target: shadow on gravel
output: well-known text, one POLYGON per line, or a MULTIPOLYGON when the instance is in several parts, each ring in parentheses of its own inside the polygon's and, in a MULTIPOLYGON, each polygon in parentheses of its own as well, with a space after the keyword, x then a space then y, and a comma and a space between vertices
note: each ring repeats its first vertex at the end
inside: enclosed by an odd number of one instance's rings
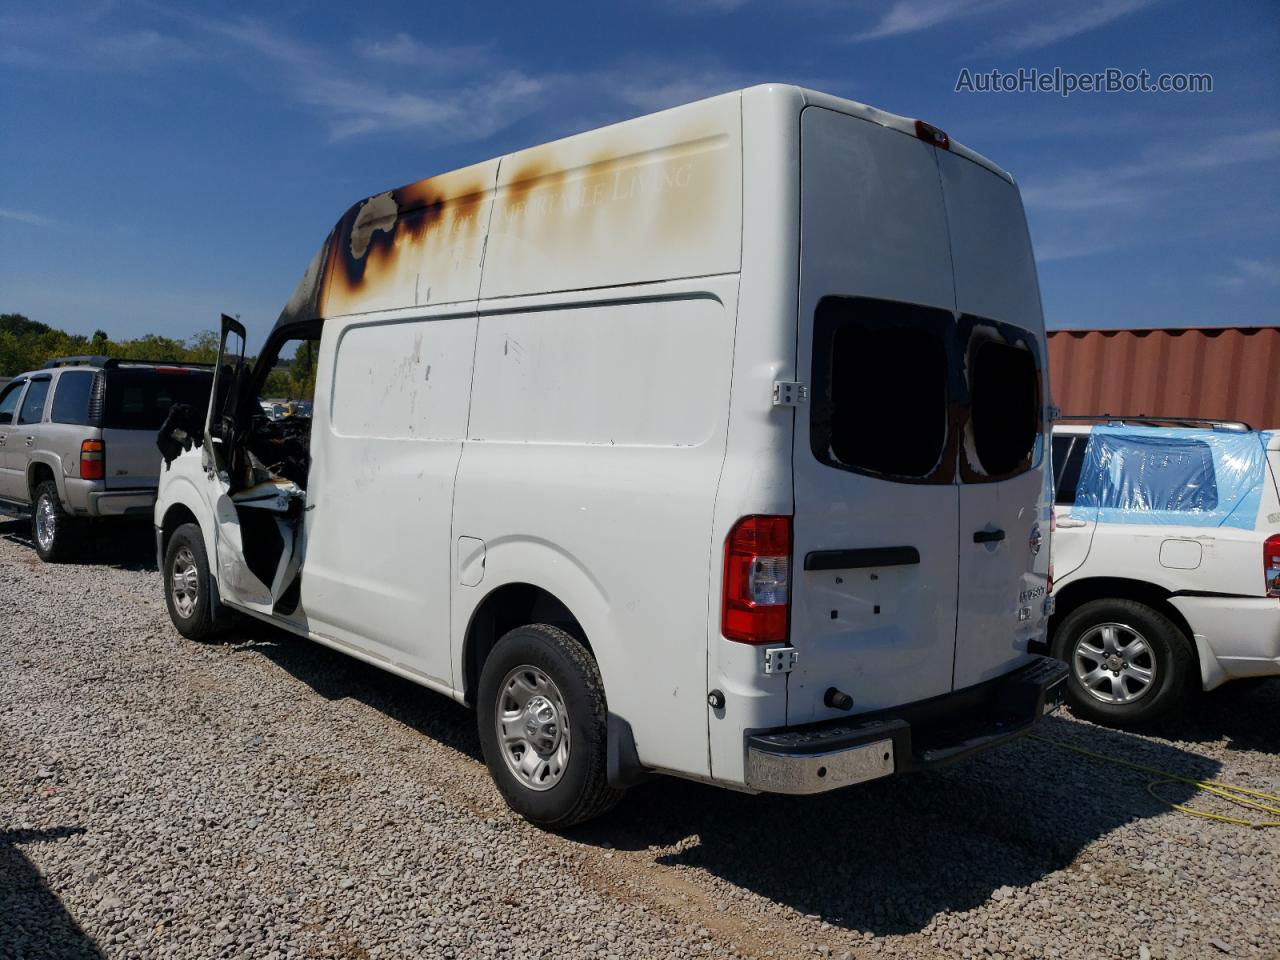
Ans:
MULTIPOLYGON (((88 524, 83 529, 83 540, 79 554, 69 565, 101 565, 136 571, 157 571, 153 528, 148 520, 124 520, 111 519, 88 524)), ((33 563, 41 564, 34 547, 29 520, 0 520, 0 538, 30 549, 33 563)))
POLYGON ((309 642, 262 623, 247 620, 228 636, 227 642, 241 645, 241 651, 264 656, 328 700, 352 699, 361 702, 423 735, 464 754, 479 763, 483 762, 473 713, 446 697, 425 689, 421 686, 316 643, 309 642))
MULTIPOLYGON (((569 839, 586 845, 624 849, 677 848, 656 858, 667 866, 697 868, 788 907, 839 926, 885 935, 920 931, 937 913, 969 910, 1005 893, 1001 888, 1025 886, 1072 865, 1084 847, 1129 822, 1165 813, 1170 809, 1145 791, 1151 776, 1080 755, 1040 739, 1023 738, 953 767, 809 798, 753 796, 662 777, 632 790, 613 813, 569 832, 569 839)), ((247 624, 231 636, 246 654, 263 655, 329 700, 352 698, 481 763, 473 714, 451 701, 349 657, 261 625, 247 624)), ((1220 764, 1146 738, 1054 717, 1039 725, 1037 736, 1193 778, 1214 778, 1220 764)), ((1119 882, 1140 868, 1140 851, 1129 865, 1107 862, 1095 875, 1100 882, 1119 882)), ((1168 783, 1159 789, 1167 802, 1186 802, 1194 790, 1168 783)))
MULTIPOLYGON (((806 798, 752 797, 671 779, 639 787, 608 817, 575 830, 572 837, 584 843, 631 849, 680 845, 679 851, 657 857, 660 864, 696 868, 833 925, 882 935, 918 932, 938 913, 968 910, 1005 895, 1004 887, 1023 887, 1070 866, 1085 846, 1128 822, 1168 812, 1168 807, 1146 793, 1151 776, 1094 760, 1037 739, 1024 738, 947 769, 858 786, 837 793, 806 798)), ((1219 764, 1153 741, 1052 717, 1039 727, 1037 735, 1197 779, 1213 777, 1219 764)), ((1124 883, 1120 877, 1136 871, 1136 864, 1099 867, 1098 880, 1124 883)), ((1188 786, 1164 785, 1160 795, 1172 802, 1186 802, 1194 791, 1188 786)))
POLYGON ((59 827, 43 830, 16 830, 0 832, 0 957, 38 957, 50 960, 100 960, 104 955, 97 945, 79 926, 33 864, 17 849, 17 845, 65 838, 85 832, 82 827, 59 827))
POLYGON ((1152 734, 1169 739, 1190 742, 1214 742, 1226 738, 1228 749, 1280 753, 1280 678, 1270 677, 1233 681, 1195 699, 1188 708, 1168 723, 1152 729, 1152 734))

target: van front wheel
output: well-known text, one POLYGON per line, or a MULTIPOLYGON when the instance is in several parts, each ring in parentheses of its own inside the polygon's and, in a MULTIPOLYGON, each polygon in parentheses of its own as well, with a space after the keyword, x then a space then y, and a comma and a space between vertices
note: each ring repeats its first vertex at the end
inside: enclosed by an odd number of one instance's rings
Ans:
POLYGON ((501 638, 485 662, 480 678, 477 705, 479 736, 487 767, 508 805, 527 820, 549 829, 562 829, 595 817, 616 803, 621 794, 607 784, 607 708, 598 666, 583 644, 564 630, 543 623, 515 628, 501 638))
POLYGON ((212 592, 212 577, 201 531, 195 523, 180 525, 171 536, 165 551, 163 572, 165 597, 171 620, 181 634, 191 640, 202 641, 212 636, 220 625, 215 619, 212 592))

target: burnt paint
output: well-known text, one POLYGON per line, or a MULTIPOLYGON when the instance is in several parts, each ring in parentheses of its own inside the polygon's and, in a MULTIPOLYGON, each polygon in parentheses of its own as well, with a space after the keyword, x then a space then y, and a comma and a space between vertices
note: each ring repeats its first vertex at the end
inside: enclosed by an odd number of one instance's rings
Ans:
MULTIPOLYGON (((432 178, 389 191, 396 211, 389 224, 385 217, 374 221, 359 257, 351 240, 362 210, 379 196, 370 197, 352 206, 339 221, 329 244, 326 272, 329 286, 339 284, 345 297, 357 297, 368 290, 369 272, 376 266, 393 267, 401 252, 423 240, 443 223, 446 211, 457 210, 480 203, 488 190, 482 182, 468 182, 460 189, 446 193, 439 189, 438 178, 432 178)), ((468 232, 475 229, 475 218, 457 218, 470 221, 468 232)))
MULTIPOLYGON (((388 192, 396 211, 360 225, 359 243, 351 243, 363 209, 388 194, 375 194, 353 205, 339 220, 277 321, 276 327, 332 315, 331 309, 349 313, 350 301, 376 294, 380 277, 391 277, 405 255, 421 255, 423 245, 444 226, 466 237, 480 227, 480 217, 468 214, 495 192, 493 182, 480 177, 461 181, 452 173, 409 184, 388 192)), ((507 220, 537 220, 535 230, 555 234, 575 227, 581 216, 595 216, 590 203, 558 209, 553 206, 533 217, 529 208, 530 196, 536 192, 561 189, 569 178, 579 176, 594 181, 620 176, 641 167, 644 153, 671 151, 671 155, 654 163, 660 170, 671 165, 681 150, 698 170, 691 177, 714 172, 714 165, 705 166, 713 149, 697 149, 725 139, 723 131, 692 130, 657 151, 627 151, 618 142, 595 152, 579 164, 558 163, 555 144, 532 148, 513 159, 516 172, 496 195, 507 220)), ((714 220, 708 206, 711 189, 693 182, 680 203, 660 203, 664 215, 660 233, 689 237, 714 220)), ((644 201, 643 190, 640 195, 629 194, 623 199, 644 201)))

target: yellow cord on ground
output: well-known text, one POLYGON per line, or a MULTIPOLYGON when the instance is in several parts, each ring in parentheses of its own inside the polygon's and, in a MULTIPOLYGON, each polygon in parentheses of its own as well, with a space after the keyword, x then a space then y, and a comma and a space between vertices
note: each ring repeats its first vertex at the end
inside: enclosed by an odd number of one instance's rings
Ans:
POLYGON ((1183 813, 1202 818, 1259 829, 1280 827, 1280 819, 1260 822, 1210 812, 1175 803, 1159 795, 1155 789, 1159 785, 1169 783, 1184 783, 1220 797, 1232 803, 1280 817, 1280 797, 1270 794, 1216 781, 1189 778, 1068 744, 1059 740, 1030 733, 1032 738, 1099 760, 1155 775, 1159 778, 1147 783, 1147 790, 1156 799, 1183 813))

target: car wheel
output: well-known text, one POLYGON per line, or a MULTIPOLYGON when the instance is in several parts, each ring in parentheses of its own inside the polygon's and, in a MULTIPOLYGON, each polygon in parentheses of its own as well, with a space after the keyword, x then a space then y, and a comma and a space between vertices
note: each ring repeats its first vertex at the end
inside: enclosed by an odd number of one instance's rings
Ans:
POLYGON ((1094 722, 1119 727, 1140 725, 1167 715, 1185 701, 1191 690, 1192 678, 1198 676, 1193 642, 1165 614, 1145 604, 1125 599, 1103 599, 1088 602, 1069 614, 1055 633, 1054 654, 1069 665, 1068 696, 1073 712, 1094 722))
POLYGON ((79 532, 77 520, 65 511, 59 499, 56 484, 52 481, 44 481, 37 486, 32 511, 32 535, 38 555, 46 562, 54 563, 65 562, 73 557, 79 544, 79 532))
POLYGON ((166 604, 173 624, 183 636, 196 641, 204 640, 214 634, 218 626, 213 615, 212 580, 202 534, 197 524, 184 524, 174 531, 165 550, 163 575, 166 604))
POLYGON ((501 638, 484 664, 478 690, 478 728, 486 766, 509 806, 527 820, 545 828, 562 829, 599 815, 616 803, 622 793, 607 785, 607 707, 598 666, 581 642, 563 630, 543 623, 518 627, 501 638))

